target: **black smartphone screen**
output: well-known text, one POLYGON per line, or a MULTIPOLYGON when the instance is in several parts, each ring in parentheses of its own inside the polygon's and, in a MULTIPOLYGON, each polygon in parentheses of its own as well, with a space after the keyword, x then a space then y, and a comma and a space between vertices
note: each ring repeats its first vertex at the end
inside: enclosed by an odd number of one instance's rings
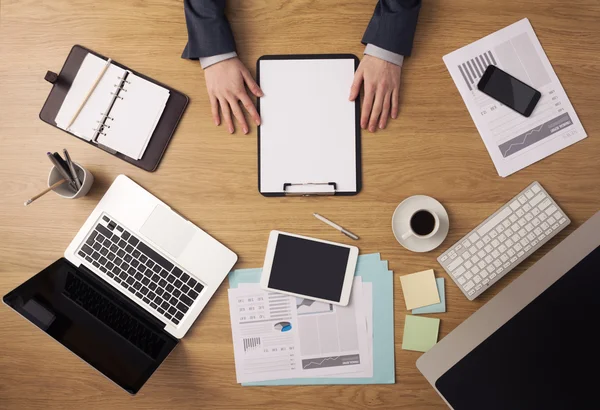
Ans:
POLYGON ((503 104, 525 116, 529 117, 541 96, 540 92, 531 87, 498 68, 492 65, 489 65, 478 84, 478 89, 503 104))

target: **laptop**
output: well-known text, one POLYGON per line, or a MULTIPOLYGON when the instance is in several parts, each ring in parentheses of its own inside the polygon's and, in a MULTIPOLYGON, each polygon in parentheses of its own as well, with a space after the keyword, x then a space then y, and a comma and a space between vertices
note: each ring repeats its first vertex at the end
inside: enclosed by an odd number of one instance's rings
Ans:
POLYGON ((237 260, 237 255, 124 175, 119 175, 68 247, 63 257, 2 298, 5 303, 127 391, 135 395, 175 347, 205 307, 237 260))
POLYGON ((600 396, 597 391, 600 352, 595 334, 600 315, 600 211, 597 213, 426 353, 417 360, 417 367, 450 407, 456 410, 471 409, 600 409, 600 396))

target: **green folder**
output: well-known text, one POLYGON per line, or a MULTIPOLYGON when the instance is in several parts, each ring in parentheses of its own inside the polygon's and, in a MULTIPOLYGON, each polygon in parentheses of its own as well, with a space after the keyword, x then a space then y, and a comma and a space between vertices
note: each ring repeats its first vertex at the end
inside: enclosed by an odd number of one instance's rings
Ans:
MULTIPOLYGON (((346 385, 359 384, 395 384, 394 328, 393 287, 393 272, 388 270, 387 261, 382 261, 379 253, 359 256, 355 275, 362 277, 363 282, 372 282, 373 292, 373 377, 367 378, 340 378, 336 377, 318 378, 305 378, 283 379, 259 382, 243 383, 243 386, 311 385, 325 385, 342 384, 346 385)), ((235 270, 229 274, 230 288, 237 288, 239 283, 259 283, 262 268, 235 270)))

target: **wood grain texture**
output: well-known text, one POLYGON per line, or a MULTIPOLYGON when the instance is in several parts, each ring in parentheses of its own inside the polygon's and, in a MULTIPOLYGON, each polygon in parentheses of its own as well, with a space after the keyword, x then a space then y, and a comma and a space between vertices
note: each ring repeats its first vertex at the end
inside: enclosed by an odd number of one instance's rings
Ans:
MULTIPOLYGON (((600 208, 600 121, 597 114, 600 77, 600 2, 593 0, 534 0, 526 2, 514 0, 428 0, 422 8, 412 57, 407 59, 403 68, 400 117, 385 130, 363 135, 364 190, 356 197, 265 199, 257 193, 256 134, 231 136, 212 124, 202 71, 197 63, 179 59, 187 38, 182 1, 1 0, 0 5, 0 263, 0 294, 6 293, 59 257, 115 177, 124 172, 239 254, 238 269, 261 266, 269 230, 276 228, 342 242, 345 238, 310 215, 317 211, 359 234, 362 253, 381 252, 397 276, 433 267, 439 276, 447 276, 434 260, 441 252, 531 182, 538 179, 573 220, 573 224, 476 301, 470 303, 447 277, 447 313, 439 315, 443 337, 600 208), (590 137, 505 179, 499 177, 442 60, 443 55, 524 17, 529 17, 587 132, 590 137), (51 86, 42 79, 47 69, 58 71, 71 47, 78 42, 188 94, 192 101, 157 172, 148 174, 39 121, 38 114, 51 86), (451 218, 450 236, 438 251, 420 255, 408 252, 397 244, 390 229, 392 213, 399 202, 412 194, 428 194, 443 202, 451 218), (88 197, 70 202, 49 194, 26 209, 22 202, 43 187, 50 167, 44 153, 65 148, 95 175, 96 181, 88 197)), ((386 386, 346 386, 243 388, 236 384, 226 290, 224 284, 187 336, 136 397, 129 396, 5 306, 0 307, 0 408, 110 408, 307 409, 423 409, 444 408, 443 402, 414 367, 419 353, 401 350, 405 309, 400 283, 395 279, 396 368, 397 384, 386 386)), ((375 0, 294 0, 230 0, 228 12, 242 60, 254 71, 256 59, 264 54, 363 52, 360 40, 373 11, 375 0)))

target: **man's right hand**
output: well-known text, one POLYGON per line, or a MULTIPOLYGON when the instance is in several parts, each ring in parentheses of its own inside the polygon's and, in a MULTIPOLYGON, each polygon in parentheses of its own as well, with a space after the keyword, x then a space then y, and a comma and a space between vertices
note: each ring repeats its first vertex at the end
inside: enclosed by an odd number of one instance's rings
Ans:
POLYGON ((248 94, 245 85, 257 97, 263 96, 263 92, 253 78, 248 70, 239 59, 236 57, 212 65, 205 69, 205 77, 207 89, 209 95, 213 120, 217 126, 221 124, 220 110, 229 132, 233 133, 235 129, 232 118, 232 112, 245 135, 249 132, 249 129, 240 105, 241 103, 257 125, 260 125, 260 117, 253 103, 248 94))

